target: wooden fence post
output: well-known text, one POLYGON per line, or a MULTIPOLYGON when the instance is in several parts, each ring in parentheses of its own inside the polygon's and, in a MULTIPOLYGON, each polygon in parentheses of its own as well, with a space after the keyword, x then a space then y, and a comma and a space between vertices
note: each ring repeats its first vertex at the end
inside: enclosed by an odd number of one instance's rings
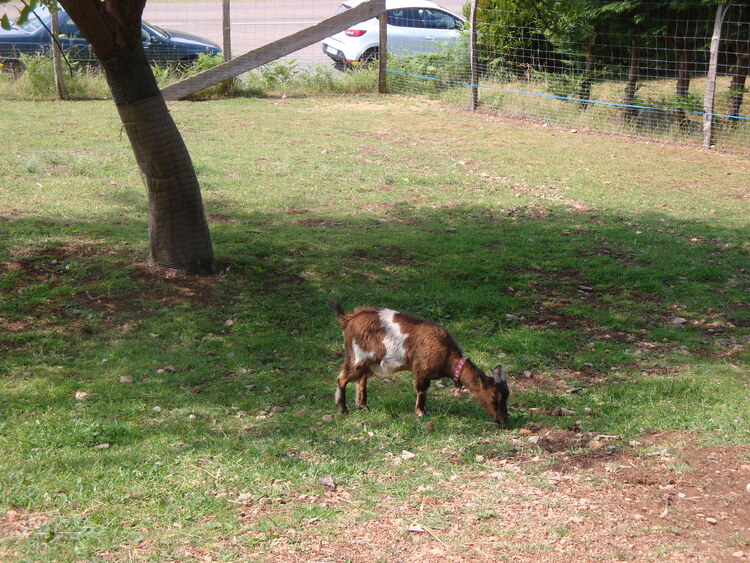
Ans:
POLYGON ((704 133, 703 147, 709 150, 714 143, 715 126, 714 113, 714 105, 719 49, 721 38, 721 32, 724 18, 732 2, 727 3, 719 3, 717 7, 710 49, 710 56, 704 98, 703 135, 704 133))
POLYGON ((193 93, 232 78, 318 42, 334 34, 347 29, 354 25, 378 16, 385 11, 385 0, 366 0, 350 9, 326 19, 314 25, 235 57, 231 60, 188 77, 178 82, 165 87, 161 91, 165 101, 171 101, 181 99, 193 93))
POLYGON ((478 104, 478 76, 477 59, 476 42, 477 38, 476 29, 476 22, 477 0, 475 0, 471 3, 470 22, 470 80, 471 84, 470 89, 470 94, 469 111, 476 111, 478 104))
POLYGON ((51 29, 52 43, 53 65, 53 71, 56 96, 58 100, 63 100, 67 99, 67 95, 63 78, 62 61, 62 55, 59 43, 59 21, 58 17, 59 11, 56 9, 51 12, 51 29))
POLYGON ((378 91, 381 95, 387 93, 387 12, 384 12, 378 16, 379 22, 379 62, 378 91))
MULTIPOLYGON (((222 0, 222 22, 223 44, 222 48, 225 62, 232 60, 231 39, 231 28, 230 5, 230 0, 222 0)), ((231 94, 234 86, 234 78, 225 80, 224 85, 228 93, 231 94)))

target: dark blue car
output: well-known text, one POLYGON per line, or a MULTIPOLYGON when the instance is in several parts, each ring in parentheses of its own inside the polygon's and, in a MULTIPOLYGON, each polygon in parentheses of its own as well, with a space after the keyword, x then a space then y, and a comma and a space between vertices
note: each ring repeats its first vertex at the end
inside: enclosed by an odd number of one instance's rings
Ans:
MULTIPOLYGON (((144 49, 152 64, 163 65, 176 65, 189 64, 196 60, 200 54, 216 55, 221 53, 221 48, 213 42, 192 34, 160 28, 142 21, 141 32, 144 49)), ((29 18, 28 22, 20 26, 15 26, 10 30, 0 30, 0 62, 12 65, 18 63, 21 54, 31 55, 47 53, 51 53, 50 14, 45 8, 39 8, 29 18)), ((64 11, 59 11, 59 42, 68 60, 83 63, 96 63, 96 58, 87 40, 83 38, 75 23, 64 11)))

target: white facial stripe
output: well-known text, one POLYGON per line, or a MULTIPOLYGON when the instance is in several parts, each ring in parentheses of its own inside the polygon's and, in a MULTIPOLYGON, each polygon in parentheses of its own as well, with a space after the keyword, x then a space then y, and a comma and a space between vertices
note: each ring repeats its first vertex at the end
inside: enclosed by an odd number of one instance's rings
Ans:
POLYGON ((373 358, 374 354, 375 353, 366 351, 360 347, 357 343, 355 339, 352 339, 352 350, 354 355, 355 363, 357 365, 361 364, 366 363, 373 358))
POLYGON ((404 343, 409 335, 401 331, 401 326, 393 320, 396 313, 398 312, 390 309, 381 309, 379 313, 381 324, 385 331, 383 343, 386 350, 386 354, 380 363, 384 372, 386 372, 403 367, 406 361, 406 355, 404 347, 404 343))

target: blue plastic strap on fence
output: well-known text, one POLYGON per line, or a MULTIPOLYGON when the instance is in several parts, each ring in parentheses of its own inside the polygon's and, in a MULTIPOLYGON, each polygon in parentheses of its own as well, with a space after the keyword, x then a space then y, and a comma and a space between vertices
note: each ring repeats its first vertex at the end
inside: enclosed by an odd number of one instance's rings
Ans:
MULTIPOLYGON (((568 97, 551 94, 528 92, 490 86, 486 86, 459 81, 454 81, 448 80, 447 82, 452 84, 500 91, 504 92, 570 101, 625 108, 642 109, 651 109, 667 111, 678 111, 673 109, 669 109, 650 106, 636 105, 632 105, 614 102, 610 102, 568 97)), ((741 116, 733 116, 702 111, 693 111, 681 110, 687 113, 697 115, 710 115, 716 117, 723 117, 731 119, 750 121, 750 118, 741 116)), ((386 69, 386 72, 435 81, 443 81, 443 79, 429 76, 408 73, 390 69, 386 69)))

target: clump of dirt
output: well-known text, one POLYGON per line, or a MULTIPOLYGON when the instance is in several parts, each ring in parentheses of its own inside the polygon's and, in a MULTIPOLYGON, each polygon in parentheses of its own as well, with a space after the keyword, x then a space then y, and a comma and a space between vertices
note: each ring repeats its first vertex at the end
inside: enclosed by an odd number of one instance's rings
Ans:
POLYGON ((5 541, 25 538, 31 535, 46 522, 45 516, 39 513, 31 513, 23 512, 19 510, 12 509, 7 511, 4 515, 0 515, 0 537, 5 541))
POLYGON ((538 434, 539 439, 536 443, 537 446, 548 452, 555 452, 566 451, 577 448, 583 447, 591 438, 569 430, 554 428, 540 430, 538 434))

